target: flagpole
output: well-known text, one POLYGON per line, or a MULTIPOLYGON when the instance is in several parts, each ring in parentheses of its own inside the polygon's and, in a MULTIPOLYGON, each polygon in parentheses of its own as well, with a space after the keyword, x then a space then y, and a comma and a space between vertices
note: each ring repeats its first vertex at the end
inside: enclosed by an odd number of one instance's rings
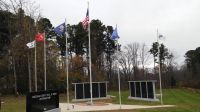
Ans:
POLYGON ((31 84, 32 86, 31 81, 31 71, 30 64, 29 53, 28 55, 28 65, 29 77, 29 92, 32 92, 32 89, 31 86, 32 88, 31 84))
POLYGON ((44 32, 44 90, 46 91, 47 90, 46 79, 46 42, 45 35, 46 37, 45 32, 44 30, 44 32))
MULTIPOLYGON (((120 78, 119 67, 119 63, 118 61, 117 66, 118 70, 117 68, 118 79, 118 83, 119 93, 119 98, 120 108, 121 110, 121 83, 120 78)), ((118 38, 117 41, 117 53, 119 53, 119 49, 118 38)), ((116 24, 116 28, 117 30, 117 26, 116 24)))
POLYGON ((88 15, 89 19, 88 26, 88 31, 89 45, 89 63, 90 73, 89 71, 90 75, 90 92, 91 102, 90 100, 91 106, 93 104, 92 99, 92 95, 93 97, 92 92, 92 76, 91 63, 91 46, 90 33, 90 23, 89 10, 89 0, 88 2, 88 15))
POLYGON ((37 43, 36 45, 37 42, 35 38, 35 92, 37 92, 37 74, 36 61, 36 52, 37 54, 36 50, 37 51, 36 49, 37 45, 36 47, 37 43))
MULTIPOLYGON (((118 71, 117 69, 118 75, 118 79, 119 93, 119 98, 120 108, 121 110, 121 83, 120 78, 119 67, 119 63, 117 63, 118 71)), ((117 42, 117 51, 119 54, 119 48, 118 39, 117 42)), ((119 60, 118 59, 118 61, 119 61, 119 60)))
MULTIPOLYGON (((66 75, 67 75, 67 110, 69 110, 68 41, 67 42, 68 34, 67 31, 65 31, 65 36, 66 36, 66 75)), ((67 28, 67 26, 66 26, 66 19, 65 19, 65 28, 67 28)), ((66 29, 65 29, 66 30, 66 29)))
POLYGON ((158 49, 158 56, 159 70, 159 78, 160 82, 159 80, 160 84, 160 95, 161 105, 163 105, 163 97, 162 94, 163 96, 162 91, 162 85, 161 72, 160 58, 160 49, 159 45, 160 47, 159 42, 159 37, 158 28, 157 31, 157 35, 158 49))

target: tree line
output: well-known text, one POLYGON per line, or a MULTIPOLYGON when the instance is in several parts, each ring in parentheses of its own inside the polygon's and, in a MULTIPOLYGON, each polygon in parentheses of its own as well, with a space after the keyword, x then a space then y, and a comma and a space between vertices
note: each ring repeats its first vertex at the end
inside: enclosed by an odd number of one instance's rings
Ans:
MULTIPOLYGON (((35 53, 34 49, 30 49, 25 45, 29 42, 33 41, 36 34, 39 33, 45 32, 46 43, 47 63, 47 89, 57 89, 61 92, 66 92, 66 70, 65 72, 66 64, 66 51, 65 53, 66 45, 66 36, 68 41, 69 68, 69 76, 70 90, 73 90, 71 83, 89 81, 88 44, 88 36, 87 31, 84 30, 81 22, 73 25, 69 24, 67 26, 67 31, 69 36, 63 35, 58 35, 53 31, 54 27, 49 19, 41 16, 38 5, 34 2, 27 0, 9 0, 8 2, 0 1, 0 77, 0 93, 5 94, 24 94, 30 91, 34 91, 35 71, 35 53)), ((121 85, 123 89, 127 89, 128 85, 127 81, 134 80, 155 80, 159 81, 158 76, 158 63, 160 62, 162 74, 163 87, 167 88, 169 87, 184 86, 200 88, 199 78, 199 67, 200 63, 199 59, 199 48, 188 51, 185 55, 185 63, 180 70, 175 60, 176 56, 163 44, 156 42, 149 46, 144 43, 133 42, 124 46, 116 43, 111 37, 113 31, 113 27, 108 25, 104 25, 100 20, 96 19, 97 20, 91 20, 90 27, 91 25, 91 45, 92 73, 93 81, 109 81, 109 89, 117 89, 118 82, 117 71, 119 65, 120 75, 122 84, 121 85), (158 48, 160 52, 158 55, 158 48), (153 67, 149 67, 153 64, 153 67)), ((43 43, 37 43, 37 50, 36 54, 37 66, 38 90, 44 90, 44 54, 43 50, 44 48, 43 43)))
MULTIPOLYGON (((37 72, 38 86, 38 90, 43 90, 44 76, 44 61, 43 59, 44 55, 43 50, 44 48, 43 43, 37 43, 37 50, 36 55, 37 65, 37 71, 33 71, 35 67, 34 64, 35 58, 34 53, 34 49, 28 49, 26 45, 29 42, 33 41, 36 34, 39 33, 45 32, 45 37, 48 41, 47 42, 47 85, 48 89, 58 89, 65 92, 66 86, 65 58, 66 59, 65 53, 66 45, 65 41, 66 37, 65 35, 61 36, 56 34, 53 30, 54 28, 49 19, 48 18, 44 18, 38 13, 36 11, 35 6, 37 9, 37 5, 27 0, 10 0, 9 2, 1 1, 0 20, 1 20, 0 39, 1 40, 0 47, 0 64, 1 68, 0 72, 1 88, 0 88, 2 93, 25 93, 29 91, 34 91, 34 76, 35 72, 37 72)), ((104 25, 100 20, 92 20, 90 24, 91 28, 91 37, 92 67, 93 81, 104 80, 107 74, 105 69, 106 63, 110 63, 109 62, 116 49, 115 41, 111 40, 110 37, 113 31, 113 27, 104 25)), ((88 37, 87 32, 83 28, 81 22, 77 24, 73 25, 67 24, 67 31, 69 35, 67 46, 68 44, 69 66, 70 66, 69 70, 70 82, 75 82, 88 81, 88 37)))

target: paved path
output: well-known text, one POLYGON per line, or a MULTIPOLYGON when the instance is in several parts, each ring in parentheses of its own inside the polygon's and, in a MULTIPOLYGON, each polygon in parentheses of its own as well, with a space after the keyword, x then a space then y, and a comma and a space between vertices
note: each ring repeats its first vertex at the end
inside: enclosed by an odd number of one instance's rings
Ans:
MULTIPOLYGON (((91 111, 98 111, 102 110, 100 111, 111 110, 118 110, 120 109, 120 105, 116 104, 110 104, 110 103, 106 105, 99 106, 91 105, 93 106, 89 105, 85 105, 73 104, 69 104, 69 110, 67 110, 67 104, 65 103, 60 103, 61 112, 76 112, 91 111), (72 110, 72 106, 74 105, 74 107, 72 110)), ((153 108, 169 107, 173 107, 175 105, 158 105, 154 106, 138 105, 123 105, 122 104, 121 109, 138 109, 153 108)))

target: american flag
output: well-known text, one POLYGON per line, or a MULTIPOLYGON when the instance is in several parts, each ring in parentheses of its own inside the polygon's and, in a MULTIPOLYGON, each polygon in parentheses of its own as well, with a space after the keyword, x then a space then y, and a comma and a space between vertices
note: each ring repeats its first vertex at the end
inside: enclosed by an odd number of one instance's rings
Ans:
POLYGON ((82 27, 83 25, 84 30, 88 30, 87 29, 89 22, 89 10, 87 9, 86 17, 85 18, 82 22, 82 27))

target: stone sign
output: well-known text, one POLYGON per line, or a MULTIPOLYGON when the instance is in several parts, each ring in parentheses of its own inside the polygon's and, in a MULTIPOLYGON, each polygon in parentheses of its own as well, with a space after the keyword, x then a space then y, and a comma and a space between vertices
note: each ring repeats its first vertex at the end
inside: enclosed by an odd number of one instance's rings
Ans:
POLYGON ((59 95, 58 91, 50 90, 47 91, 33 92, 28 93, 26 100, 26 112, 42 112, 54 109, 59 108, 59 95))

